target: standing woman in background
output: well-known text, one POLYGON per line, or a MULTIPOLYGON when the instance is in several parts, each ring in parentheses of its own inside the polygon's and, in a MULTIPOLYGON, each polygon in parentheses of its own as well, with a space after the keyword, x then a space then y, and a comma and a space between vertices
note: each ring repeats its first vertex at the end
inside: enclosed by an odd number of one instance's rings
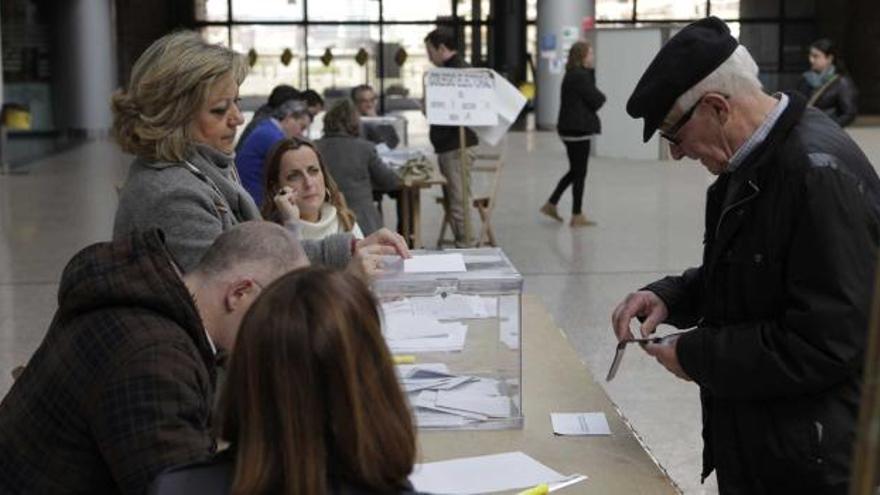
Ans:
POLYGON ((831 40, 823 38, 812 43, 810 47, 809 60, 811 68, 803 74, 798 90, 808 99, 808 104, 823 111, 843 128, 853 122, 857 113, 857 91, 852 81, 843 71, 842 63, 838 58, 836 48, 831 40))
POLYGON ((590 43, 586 41, 577 41, 570 49, 561 91, 561 102, 557 126, 557 130, 566 148, 570 169, 561 179, 547 202, 539 211, 544 214, 558 221, 563 221, 557 210, 557 205, 565 189, 571 184, 573 196, 571 227, 591 226, 597 223, 587 219, 582 212, 583 195, 589 157, 591 136, 600 133, 601 127, 597 112, 605 102, 605 95, 595 86, 594 52, 590 43))

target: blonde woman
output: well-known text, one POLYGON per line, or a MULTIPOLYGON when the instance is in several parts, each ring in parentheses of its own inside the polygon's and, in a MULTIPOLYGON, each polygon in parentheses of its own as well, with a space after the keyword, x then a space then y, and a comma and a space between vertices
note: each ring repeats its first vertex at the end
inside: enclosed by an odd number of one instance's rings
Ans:
POLYGON ((289 226, 299 231, 301 238, 316 240, 341 232, 349 232, 357 238, 363 238, 363 234, 336 183, 325 167, 321 155, 312 143, 296 137, 279 141, 268 154, 265 171, 266 181, 262 214, 265 219, 289 226))
MULTIPOLYGON (((136 156, 121 192, 114 225, 114 238, 120 238, 133 231, 154 228, 162 229, 168 249, 185 272, 194 267, 215 238, 235 224, 261 217, 258 207, 241 185, 233 162, 235 132, 243 120, 238 105, 238 88, 247 74, 247 65, 242 56, 224 47, 207 43, 195 32, 182 31, 167 35, 153 43, 136 62, 127 88, 116 92, 112 99, 115 135, 123 150, 136 156)), ((317 242, 302 242, 311 261, 338 266, 347 265, 354 251, 358 253, 358 264, 369 272, 381 253, 394 252, 408 256, 403 238, 386 230, 364 240, 355 241, 351 234, 333 234, 317 242)))

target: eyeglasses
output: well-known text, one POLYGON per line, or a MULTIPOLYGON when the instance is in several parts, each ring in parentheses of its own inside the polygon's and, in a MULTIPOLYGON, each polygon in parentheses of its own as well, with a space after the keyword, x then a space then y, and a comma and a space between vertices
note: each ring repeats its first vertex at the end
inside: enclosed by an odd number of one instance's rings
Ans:
POLYGON ((677 120, 675 124, 670 127, 667 131, 660 130, 659 132, 660 136, 668 141, 672 144, 677 146, 681 144, 681 140, 678 136, 678 134, 691 118, 702 100, 702 97, 701 97, 677 120))

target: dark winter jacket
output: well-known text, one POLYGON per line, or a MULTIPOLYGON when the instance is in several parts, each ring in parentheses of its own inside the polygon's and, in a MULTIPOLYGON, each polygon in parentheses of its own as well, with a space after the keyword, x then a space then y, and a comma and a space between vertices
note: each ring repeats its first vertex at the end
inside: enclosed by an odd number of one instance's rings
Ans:
POLYGON ((78 253, 64 269, 58 296, 59 307, 47 335, 0 406, 0 493, 7 494, 143 494, 155 476, 168 467, 210 457, 216 448, 210 432, 215 376, 215 359, 192 298, 176 271, 158 231, 133 234, 112 243, 95 244, 78 253))
POLYGON ((391 191, 401 188, 401 181, 394 171, 380 159, 374 145, 362 138, 340 133, 329 133, 315 143, 320 152, 329 173, 336 182, 344 196, 348 206, 355 214, 357 223, 366 237, 384 226, 381 215, 373 200, 373 191, 391 191))
MULTIPOLYGON (((845 75, 839 75, 817 99, 813 105, 824 112, 842 127, 846 127, 853 122, 857 115, 857 90, 851 79, 845 75)), ((818 88, 812 88, 803 77, 797 90, 809 100, 818 88)))
POLYGON ((561 88, 561 99, 556 131, 563 137, 577 137, 597 134, 601 133, 601 125, 597 113, 606 100, 605 95, 596 87, 594 69, 578 67, 566 71, 561 88))
POLYGON ((844 131, 819 110, 805 107, 805 99, 792 93, 789 104, 763 144, 752 153, 734 174, 744 174, 728 205, 723 205, 731 175, 723 174, 708 190, 702 266, 647 286, 665 302, 670 313, 666 322, 682 328, 697 325, 698 329, 678 339, 677 356, 684 371, 700 386, 703 409, 704 478, 716 467, 721 493, 846 493, 856 427, 870 302, 880 237, 880 180, 866 157, 844 131))
MULTIPOLYGON (((431 125, 429 129, 429 135, 430 141, 436 153, 442 153, 459 149, 460 145, 459 127, 455 126, 431 125)), ((443 67, 448 68, 466 68, 471 67, 457 54, 444 63, 443 67)), ((469 128, 465 128, 465 146, 469 147, 478 145, 478 139, 475 133, 469 128)))

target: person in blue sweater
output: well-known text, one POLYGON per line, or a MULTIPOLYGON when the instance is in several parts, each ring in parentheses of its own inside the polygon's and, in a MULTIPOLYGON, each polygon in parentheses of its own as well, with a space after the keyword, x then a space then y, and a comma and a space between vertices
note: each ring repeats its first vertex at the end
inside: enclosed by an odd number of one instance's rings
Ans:
POLYGON ((289 100, 274 110, 270 118, 266 119, 259 123, 245 139, 235 158, 236 167, 243 186, 250 194, 257 205, 261 205, 263 201, 264 177, 264 163, 270 149, 279 141, 285 138, 302 137, 311 122, 311 118, 305 103, 299 100, 289 100))

